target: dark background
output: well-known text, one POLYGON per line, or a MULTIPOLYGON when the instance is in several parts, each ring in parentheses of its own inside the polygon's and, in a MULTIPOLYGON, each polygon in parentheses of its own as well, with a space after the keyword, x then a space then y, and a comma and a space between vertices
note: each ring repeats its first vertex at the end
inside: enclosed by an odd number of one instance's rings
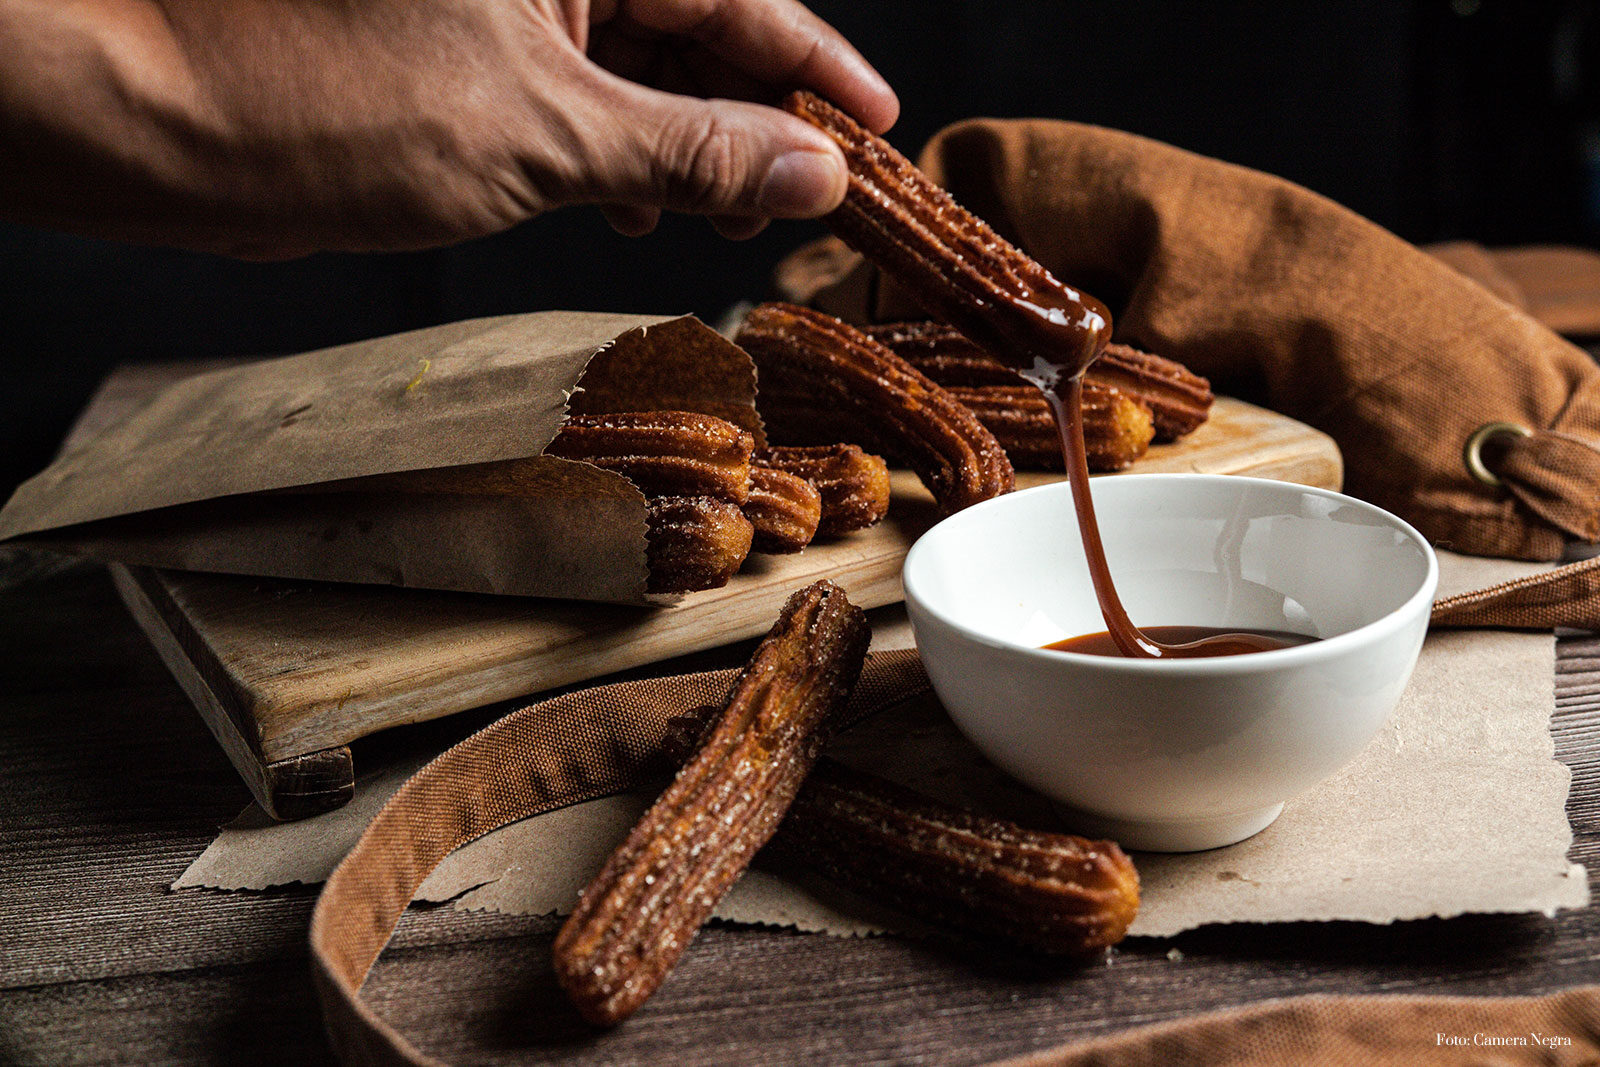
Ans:
MULTIPOLYGON (((1464 237, 1495 244, 1554 242, 1600 245, 1600 6, 1593 0, 1347 0, 1332 4, 1182 0, 831 0, 810 5, 852 39, 900 92, 904 114, 890 139, 911 154, 940 126, 973 115, 1058 117, 1122 128, 1291 178, 1418 242, 1464 237)), ((790 248, 821 231, 815 224, 779 224, 749 243, 724 242, 700 219, 669 218, 655 235, 634 241, 614 235, 593 210, 575 209, 548 215, 500 236, 445 250, 393 256, 320 256, 283 264, 248 264, 168 250, 121 246, 13 227, 0 227, 0 335, 7 350, 0 400, 0 494, 47 462, 62 432, 102 374, 117 362, 290 352, 469 316, 555 308, 717 315, 735 300, 763 296, 772 265, 790 248)))

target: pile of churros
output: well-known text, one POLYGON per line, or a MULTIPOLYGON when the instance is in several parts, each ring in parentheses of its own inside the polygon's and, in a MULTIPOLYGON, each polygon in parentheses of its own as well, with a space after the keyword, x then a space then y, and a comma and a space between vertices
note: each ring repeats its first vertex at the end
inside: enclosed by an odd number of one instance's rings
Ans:
POLYGON ((888 512, 890 488, 886 461, 852 444, 836 444, 821 448, 757 448, 752 434, 721 418, 693 412, 663 410, 571 416, 545 454, 588 462, 626 477, 647 496, 649 592, 685 592, 722 586, 740 569, 750 552, 789 553, 800 551, 818 535, 837 536, 874 525, 888 512))
MULTIPOLYGON (((931 320, 870 325, 859 329, 817 311, 786 304, 764 304, 754 308, 736 339, 755 359, 761 379, 758 408, 773 440, 806 444, 822 438, 857 441, 917 471, 947 513, 1010 489, 1013 470, 1061 470, 1061 445, 1054 419, 1042 392, 1005 363, 949 325, 931 320)), ((1090 468, 1100 473, 1124 469, 1145 454, 1152 442, 1171 442, 1199 427, 1207 419, 1214 398, 1208 382, 1179 363, 1113 342, 1085 374, 1083 397, 1084 430, 1090 468)))
MULTIPOLYGON (((856 327, 808 308, 783 303, 756 306, 736 337, 758 370, 757 406, 772 446, 756 452, 747 433, 703 417, 664 412, 626 418, 667 420, 694 440, 672 451, 666 431, 637 443, 609 416, 571 426, 556 443, 560 452, 626 473, 680 522, 712 524, 711 500, 754 531, 728 540, 789 552, 820 530, 847 532, 877 520, 888 500, 885 458, 914 470, 946 514, 1012 489, 1015 467, 1059 468, 1062 450, 1048 403, 1014 368, 1045 365, 1084 375, 1083 412, 1090 464, 1099 471, 1126 468, 1156 442, 1176 439, 1203 424, 1214 400, 1208 383, 1178 363, 1110 341, 1109 311, 1068 287, 965 210, 880 139, 811 94, 795 94, 785 106, 836 138, 852 171, 845 203, 826 220, 836 233, 909 291, 936 320, 856 327), (1070 320, 1050 312, 1070 307, 1086 313, 1070 320)), ((837 587, 823 580, 793 595, 721 707, 684 722, 668 745, 684 767, 582 896, 553 945, 557 978, 584 1018, 612 1026, 636 1010, 658 987, 722 895, 763 846, 957 935, 993 938, 1035 951, 1084 955, 1121 939, 1139 906, 1138 874, 1116 844, 1027 829, 944 805, 818 757, 862 668, 868 637, 865 619, 837 587)), ((704 581, 727 567, 673 560, 662 569, 674 581, 704 581)))
MULTIPOLYGON (((843 205, 825 220, 837 234, 905 286, 937 319, 856 327, 813 309, 775 302, 754 307, 734 338, 758 367, 757 407, 772 445, 758 449, 748 432, 708 415, 667 411, 574 417, 548 452, 595 463, 629 477, 649 497, 650 592, 683 592, 725 585, 751 552, 799 552, 817 536, 834 537, 871 526, 890 505, 886 460, 915 471, 946 515, 1014 488, 1014 470, 1061 470, 1061 441, 1047 400, 1017 372, 1049 339, 1019 309, 1078 295, 956 203, 893 148, 817 96, 797 92, 785 107, 835 137, 851 168, 850 188, 843 205)), ((1084 375, 1083 424, 1089 468, 1100 473, 1127 468, 1155 442, 1170 442, 1197 429, 1207 418, 1214 398, 1207 380, 1174 361, 1083 331, 1081 342, 1101 353, 1084 375)))
MULTIPOLYGON (((1039 389, 953 327, 933 320, 867 326, 865 332, 942 386, 973 413, 995 435, 1017 469, 1061 470, 1061 446, 1053 417, 1039 389)), ((1084 431, 1090 469, 1101 473, 1123 469, 1142 457, 1152 442, 1169 442, 1186 435, 1206 421, 1214 398, 1207 380, 1177 362, 1113 342, 1085 373, 1083 393, 1084 431)))

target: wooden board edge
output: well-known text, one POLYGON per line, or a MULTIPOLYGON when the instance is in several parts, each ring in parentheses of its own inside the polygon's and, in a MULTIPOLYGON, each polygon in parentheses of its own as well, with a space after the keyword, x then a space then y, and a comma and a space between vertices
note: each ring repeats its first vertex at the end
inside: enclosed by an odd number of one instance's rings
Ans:
MULTIPOLYGON (((526 698, 531 702, 541 694, 579 683, 604 684, 609 675, 691 653, 720 647, 765 634, 778 613, 775 607, 771 614, 730 625, 716 625, 711 641, 701 637, 663 640, 657 635, 656 655, 645 663, 628 650, 640 639, 639 631, 609 633, 599 644, 589 649, 585 667, 564 671, 550 666, 538 677, 537 688, 530 688, 528 670, 520 657, 510 657, 467 674, 448 677, 425 688, 370 695, 366 701, 341 707, 337 720, 327 715, 301 716, 281 731, 264 722, 260 727, 266 752, 275 758, 286 759, 299 752, 320 750, 394 727, 435 719, 508 700, 526 698)), ((852 602, 867 610, 903 600, 903 593, 898 572, 890 579, 850 573, 848 569, 833 578, 846 589, 852 602)), ((666 608, 657 623, 669 632, 690 630, 666 608)))
POLYGON ((153 598, 166 596, 155 573, 148 570, 115 563, 107 565, 120 598, 245 783, 255 800, 271 817, 285 821, 304 818, 343 806, 354 794, 353 764, 348 746, 326 748, 271 762, 265 760, 251 738, 240 728, 236 715, 218 696, 192 660, 188 649, 168 623, 168 616, 153 598))
POLYGON ((355 785, 352 754, 350 748, 340 745, 264 765, 265 799, 257 797, 266 813, 278 821, 294 821, 325 813, 343 806, 354 797, 355 785))
POLYGON ((167 595, 154 571, 113 562, 107 565, 113 582, 124 604, 181 688, 200 712, 201 716, 230 759, 245 777, 254 792, 263 780, 260 772, 265 762, 252 738, 240 726, 237 709, 230 708, 219 697, 195 665, 188 649, 171 627, 168 614, 157 605, 167 595))
POLYGON ((1342 456, 1334 447, 1330 452, 1319 455, 1305 455, 1284 459, 1271 459, 1237 470, 1237 475, 1284 481, 1337 492, 1343 490, 1344 466, 1342 456))

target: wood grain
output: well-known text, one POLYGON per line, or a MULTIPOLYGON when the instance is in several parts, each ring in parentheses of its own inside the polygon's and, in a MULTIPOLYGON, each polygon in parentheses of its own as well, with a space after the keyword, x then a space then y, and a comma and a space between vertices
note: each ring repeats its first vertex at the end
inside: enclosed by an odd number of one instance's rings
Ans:
POLYGON ((240 701, 219 699, 213 680, 226 687, 228 678, 158 582, 158 572, 112 564, 108 570, 126 607, 147 636, 265 813, 284 822, 310 817, 342 806, 354 796, 354 770, 349 747, 341 745, 271 762, 262 756, 252 717, 240 701))

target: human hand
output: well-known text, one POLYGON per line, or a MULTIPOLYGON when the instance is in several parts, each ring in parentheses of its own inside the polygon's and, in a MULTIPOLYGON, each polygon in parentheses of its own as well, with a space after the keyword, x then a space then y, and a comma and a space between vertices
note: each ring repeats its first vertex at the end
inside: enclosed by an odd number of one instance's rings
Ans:
POLYGON ((20 221, 257 258, 283 258, 318 250, 396 250, 445 244, 494 232, 556 207, 593 202, 625 233, 648 233, 663 209, 707 214, 730 237, 754 234, 768 217, 809 217, 831 210, 843 195, 846 173, 836 146, 807 124, 764 104, 791 87, 811 87, 881 132, 899 109, 892 91, 843 38, 793 0, 377 0, 337 5, 305 0, 0 0, 0 69, 0 201, 20 221))

